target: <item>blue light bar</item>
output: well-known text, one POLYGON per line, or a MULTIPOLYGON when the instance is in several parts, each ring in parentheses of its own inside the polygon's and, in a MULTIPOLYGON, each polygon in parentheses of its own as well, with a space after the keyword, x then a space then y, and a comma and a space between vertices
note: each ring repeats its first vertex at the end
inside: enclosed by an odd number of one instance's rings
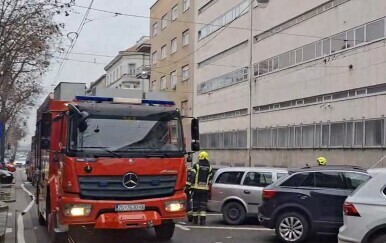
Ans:
POLYGON ((153 100, 143 99, 142 102, 142 104, 155 105, 162 105, 173 106, 176 104, 172 101, 158 100, 153 100))
POLYGON ((104 97, 88 96, 77 96, 74 98, 78 101, 93 101, 99 103, 108 101, 111 102, 113 101, 113 98, 109 97, 104 97))

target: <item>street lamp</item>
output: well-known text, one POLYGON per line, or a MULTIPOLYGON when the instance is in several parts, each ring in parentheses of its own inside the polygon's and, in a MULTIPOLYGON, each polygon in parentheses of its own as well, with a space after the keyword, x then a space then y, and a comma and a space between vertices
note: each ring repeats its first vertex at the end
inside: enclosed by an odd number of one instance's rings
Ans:
POLYGON ((145 99, 145 93, 144 84, 145 80, 151 79, 150 78, 150 72, 148 71, 142 71, 139 76, 140 78, 141 80, 142 78, 142 86, 141 84, 142 90, 142 98, 145 99))
POLYGON ((253 87, 252 87, 254 71, 253 70, 253 46, 254 42, 253 29, 253 12, 255 7, 263 8, 267 7, 270 1, 271 0, 255 0, 257 4, 253 6, 255 4, 251 4, 250 9, 250 37, 249 50, 250 48, 249 65, 249 138, 248 155, 249 165, 251 168, 252 164, 252 145, 253 141, 252 136, 253 131, 252 126, 252 116, 253 112, 252 95, 253 87))

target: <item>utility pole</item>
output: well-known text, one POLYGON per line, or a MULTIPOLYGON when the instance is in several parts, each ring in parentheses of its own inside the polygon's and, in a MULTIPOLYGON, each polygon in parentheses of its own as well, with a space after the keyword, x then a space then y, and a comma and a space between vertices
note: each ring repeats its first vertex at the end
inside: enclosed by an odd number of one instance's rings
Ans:
POLYGON ((3 166, 5 163, 5 151, 6 147, 5 142, 5 123, 1 121, 0 122, 0 153, 0 162, 3 166))

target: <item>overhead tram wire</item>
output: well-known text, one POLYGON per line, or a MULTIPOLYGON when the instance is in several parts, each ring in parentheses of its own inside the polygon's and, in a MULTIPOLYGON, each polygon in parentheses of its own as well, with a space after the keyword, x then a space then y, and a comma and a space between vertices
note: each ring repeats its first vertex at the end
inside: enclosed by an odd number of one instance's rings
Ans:
POLYGON ((68 48, 64 58, 59 67, 58 72, 57 71, 53 84, 52 82, 52 86, 56 85, 65 65, 66 61, 71 53, 71 52, 75 46, 77 41, 78 40, 81 33, 86 22, 92 7, 94 0, 91 0, 91 1, 83 18, 76 32, 75 31, 76 35, 75 39, 73 39, 69 48, 68 48))
MULTIPOLYGON (((110 17, 114 17, 121 16, 127 17, 140 18, 158 20, 162 20, 162 18, 151 17, 143 15, 127 14, 129 13, 118 12, 107 10, 95 8, 91 8, 91 10, 106 13, 115 15, 110 17)), ((220 27, 224 27, 223 25, 219 25, 215 24, 199 22, 190 21, 186 21, 177 19, 172 21, 181 23, 199 25, 207 26, 220 27)), ((314 35, 300 34, 284 32, 278 32, 274 34, 284 35, 315 38, 319 39, 323 39, 327 37, 324 37, 314 35)), ((259 32, 261 33, 257 33, 255 34, 260 34, 265 32, 268 30, 265 30, 250 28, 234 26, 229 26, 226 28, 233 29, 243 30, 259 32)), ((88 7, 75 4, 74 7, 83 8, 88 8, 88 7)), ((355 40, 346 39, 343 41, 353 41, 355 40)), ((171 22, 170 18, 168 21, 171 22)), ((338 40, 342 40, 340 39, 335 39, 338 40)))

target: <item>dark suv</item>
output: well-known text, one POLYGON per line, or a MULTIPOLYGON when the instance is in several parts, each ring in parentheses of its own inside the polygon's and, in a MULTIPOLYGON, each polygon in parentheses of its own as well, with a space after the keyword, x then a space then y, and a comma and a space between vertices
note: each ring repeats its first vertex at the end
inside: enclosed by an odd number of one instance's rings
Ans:
POLYGON ((337 234, 339 229, 343 224, 342 208, 346 197, 361 184, 370 178, 370 175, 364 170, 358 167, 338 166, 320 166, 318 167, 307 167, 291 172, 291 175, 276 182, 267 187, 263 191, 263 202, 259 208, 259 216, 263 226, 276 230, 276 235, 282 242, 301 242, 305 240, 314 233, 322 233, 337 234))

